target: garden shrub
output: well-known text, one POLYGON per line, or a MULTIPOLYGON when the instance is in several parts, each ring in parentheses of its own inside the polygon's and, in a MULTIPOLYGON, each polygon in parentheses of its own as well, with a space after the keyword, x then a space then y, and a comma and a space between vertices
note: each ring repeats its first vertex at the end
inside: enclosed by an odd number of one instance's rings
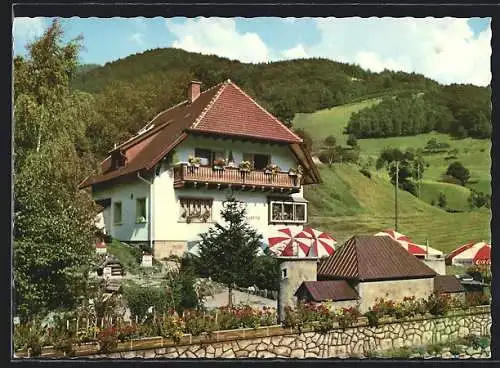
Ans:
POLYGON ((466 300, 465 305, 471 307, 475 306, 488 305, 490 304, 490 300, 488 296, 484 294, 480 293, 474 293, 472 294, 467 294, 466 296, 466 300))
POLYGON ((340 309, 338 313, 336 314, 336 318, 338 322, 340 327, 343 329, 353 326, 353 325, 358 319, 361 315, 361 314, 357 308, 353 307, 348 307, 350 308, 344 308, 340 309))
POLYGON ((124 287, 123 292, 124 297, 126 300, 132 316, 137 316, 142 321, 146 316, 151 305, 157 313, 161 313, 166 310, 169 303, 167 294, 164 288, 151 286, 143 287, 133 284, 128 286, 124 287))
POLYGON ((432 294, 429 298, 424 301, 427 311, 434 316, 442 316, 446 314, 446 312, 450 310, 450 299, 451 299, 448 295, 442 294, 432 294))
POLYGON ((443 348, 441 344, 432 344, 427 346, 427 352, 431 355, 437 355, 441 353, 443 348))
POLYGON ((116 328, 112 326, 108 326, 102 330, 97 334, 97 341, 99 345, 99 352, 106 353, 110 352, 116 348, 118 344, 118 333, 116 328))
POLYGON ((30 353, 32 357, 33 356, 38 356, 41 354, 42 346, 46 345, 46 326, 42 325, 39 319, 36 319, 23 324, 19 324, 14 327, 14 345, 15 349, 31 349, 30 353))
POLYGON ((175 314, 170 314, 164 318, 160 319, 159 322, 160 335, 164 337, 171 338, 175 343, 179 343, 184 333, 185 326, 185 322, 175 314))

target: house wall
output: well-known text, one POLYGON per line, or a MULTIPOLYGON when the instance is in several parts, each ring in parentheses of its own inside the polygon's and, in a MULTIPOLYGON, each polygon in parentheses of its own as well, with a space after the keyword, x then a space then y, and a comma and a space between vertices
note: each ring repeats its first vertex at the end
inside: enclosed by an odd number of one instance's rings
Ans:
POLYGON ((284 320, 285 314, 285 306, 296 307, 297 303, 297 297, 293 295, 304 281, 316 281, 317 269, 317 259, 308 259, 300 258, 296 259, 290 258, 280 258, 280 278, 281 276, 278 300, 278 307, 279 319, 280 321, 284 320), (284 278, 282 273, 285 269, 288 277, 284 278))
POLYGON ((208 138, 194 137, 190 136, 175 149, 175 153, 173 157, 174 164, 179 162, 188 163, 189 156, 194 155, 195 148, 200 148, 216 150, 225 150, 227 155, 232 151, 234 160, 237 166, 243 159, 243 153, 266 154, 271 155, 271 163, 277 164, 283 171, 287 171, 291 168, 296 168, 297 162, 291 150, 288 146, 276 145, 272 145, 268 143, 261 143, 241 141, 224 140, 208 138))
MULTIPOLYGON (((223 190, 199 188, 174 189, 173 169, 164 164, 160 170, 160 174, 154 179, 153 200, 153 206, 154 220, 153 224, 154 242, 154 256, 159 259, 174 255, 182 255, 187 249, 187 242, 199 240, 199 234, 204 233, 217 222, 223 221, 220 215, 228 191, 223 190), (181 209, 180 202, 181 197, 203 198, 212 199, 212 212, 211 221, 206 223, 188 223, 180 220, 181 209)), ((232 150, 236 165, 241 161, 243 152, 256 153, 271 153, 272 157, 271 162, 278 164, 284 171, 296 166, 295 160, 292 153, 288 147, 274 146, 249 142, 238 142, 209 139, 204 139, 189 137, 177 148, 173 158, 173 163, 187 162, 189 156, 194 154, 194 148, 210 148, 219 147, 232 150)), ((269 215, 268 196, 274 196, 270 192, 256 192, 234 190, 235 198, 247 204, 247 218, 250 225, 258 230, 263 236, 264 242, 272 231, 286 226, 298 231, 302 230, 303 225, 269 224, 269 215)), ((290 195, 297 198, 303 198, 303 187, 300 192, 290 195)))
POLYGON ((149 196, 150 192, 149 185, 137 179, 127 183, 123 183, 97 190, 93 189, 93 198, 96 200, 111 198, 111 205, 103 211, 103 221, 107 226, 106 230, 110 233, 112 237, 122 241, 149 241, 149 196), (136 198, 146 198, 146 223, 136 223, 136 198), (122 224, 115 224, 113 220, 114 205, 117 201, 122 203, 122 224))
POLYGON ((405 297, 413 296, 417 299, 423 298, 427 298, 434 292, 434 281, 433 276, 429 278, 393 280, 381 281, 361 282, 356 286, 360 299, 360 309, 361 313, 367 312, 370 307, 375 304, 377 298, 384 298, 394 300, 401 300, 405 297))
POLYGON ((422 262, 432 269, 438 274, 440 275, 444 275, 446 274, 446 270, 445 259, 443 258, 427 258, 422 260, 422 262))

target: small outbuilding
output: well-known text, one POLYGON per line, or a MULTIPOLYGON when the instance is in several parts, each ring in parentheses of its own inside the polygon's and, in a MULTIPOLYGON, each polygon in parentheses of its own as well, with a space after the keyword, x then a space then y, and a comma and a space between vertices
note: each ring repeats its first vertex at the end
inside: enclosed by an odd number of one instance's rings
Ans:
POLYGON ((306 302, 321 302, 330 301, 334 302, 336 307, 344 307, 346 308, 356 306, 359 297, 356 291, 344 280, 327 280, 325 281, 307 281, 303 282, 294 295, 298 298, 296 299, 306 302))
POLYGON ((405 250, 396 240, 383 236, 354 236, 345 243, 331 256, 322 260, 318 267, 317 276, 318 280, 344 280, 356 291, 359 297, 359 308, 362 313, 366 312, 380 298, 400 300, 407 296, 414 296, 418 298, 428 298, 434 291, 434 280, 436 272, 405 250))

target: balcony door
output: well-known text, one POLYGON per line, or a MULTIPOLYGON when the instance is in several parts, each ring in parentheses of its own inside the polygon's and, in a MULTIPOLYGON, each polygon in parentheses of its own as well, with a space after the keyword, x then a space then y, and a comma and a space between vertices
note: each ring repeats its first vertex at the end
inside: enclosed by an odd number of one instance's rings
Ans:
POLYGON ((243 154, 243 160, 248 161, 250 161, 253 165, 253 169, 258 170, 264 170, 269 163, 270 165, 270 156, 265 154, 254 154, 247 153, 243 154))
POLYGON ((208 149, 196 148, 195 149, 195 157, 199 157, 201 162, 199 163, 202 165, 212 165, 213 161, 216 160, 225 160, 226 156, 224 151, 216 151, 208 149))

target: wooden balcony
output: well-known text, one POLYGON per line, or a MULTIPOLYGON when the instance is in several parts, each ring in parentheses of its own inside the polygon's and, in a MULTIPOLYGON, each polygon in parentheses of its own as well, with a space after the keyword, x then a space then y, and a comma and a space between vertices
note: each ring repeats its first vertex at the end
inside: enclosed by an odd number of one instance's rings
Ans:
POLYGON ((222 170, 216 170, 209 166, 205 166, 195 167, 182 164, 174 167, 174 188, 192 187, 213 188, 221 189, 228 188, 238 188, 244 190, 276 191, 281 192, 299 192, 301 184, 299 177, 289 175, 288 172, 266 173, 264 171, 254 170, 246 172, 241 171, 237 168, 226 168, 222 170))

